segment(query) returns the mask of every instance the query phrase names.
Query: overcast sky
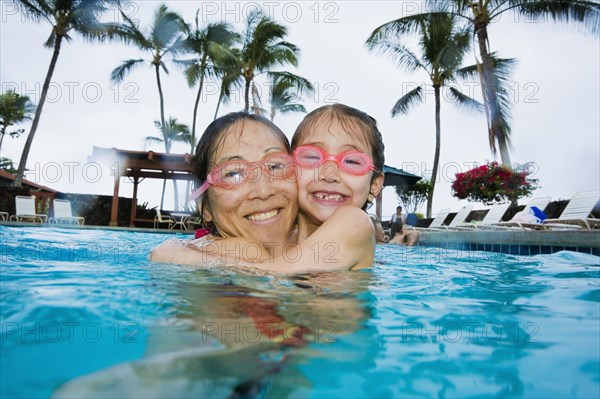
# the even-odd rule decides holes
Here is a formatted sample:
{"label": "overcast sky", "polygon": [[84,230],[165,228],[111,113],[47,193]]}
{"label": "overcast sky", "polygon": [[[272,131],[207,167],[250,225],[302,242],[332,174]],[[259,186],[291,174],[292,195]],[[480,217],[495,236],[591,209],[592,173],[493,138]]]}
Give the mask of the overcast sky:
{"label": "overcast sky", "polygon": [[[178,12],[191,24],[199,7],[202,21],[224,20],[240,28],[245,15],[259,3],[273,19],[289,27],[288,40],[301,48],[300,64],[294,72],[312,81],[317,90],[303,101],[308,111],[328,103],[340,102],[362,109],[378,120],[385,144],[386,164],[420,175],[430,173],[433,159],[435,127],[433,93],[429,85],[425,102],[419,105],[407,116],[392,118],[390,112],[397,99],[417,85],[428,84],[428,77],[422,73],[407,74],[387,59],[368,52],[364,43],[372,30],[390,20],[424,10],[422,3],[410,1],[286,2],[221,2],[167,1],[168,8]],[[533,195],[567,200],[577,191],[596,189],[600,186],[600,50],[598,38],[572,27],[528,20],[507,14],[489,27],[490,47],[504,57],[518,58],[512,93],[514,98],[512,162],[522,164],[532,162],[540,187]],[[149,67],[137,68],[118,86],[109,81],[110,72],[125,59],[148,57],[136,48],[117,44],[92,44],[84,42],[74,33],[74,40],[63,45],[37,133],[28,159],[29,179],[64,192],[112,194],[109,164],[97,166],[86,164],[94,146],[142,151],[144,137],[159,134],[152,121],[160,119],[157,89],[153,70]],[[42,46],[51,31],[48,24],[25,21],[7,0],[0,3],[0,81],[2,93],[11,88],[38,101],[52,51]],[[434,200],[434,214],[441,208],[457,209],[465,203],[450,196],[450,186],[455,174],[492,158],[487,139],[485,116],[459,112],[445,95],[441,110],[442,140],[439,178]],[[189,89],[179,68],[169,65],[170,75],[163,77],[166,115],[191,125],[196,89]],[[216,82],[208,82],[200,105],[197,131],[201,133],[213,117],[218,97]],[[125,12],[146,27],[151,23],[153,11],[163,2],[143,1],[126,3]],[[155,207],[160,201],[161,181],[145,180],[139,187],[138,200]],[[25,140],[25,135],[18,139],[5,138],[1,154],[18,162]],[[291,137],[303,114],[278,115],[274,121]],[[385,188],[383,217],[391,215],[397,203],[394,188]],[[221,108],[220,115],[243,108],[243,97],[241,91],[232,105]],[[474,81],[459,86],[466,93],[481,98],[480,88]],[[173,209],[172,187],[169,183],[164,209]],[[132,185],[123,183],[119,195],[132,196]],[[119,13],[112,9],[103,19],[120,20]],[[175,144],[172,152],[185,152],[189,149],[182,144]],[[474,63],[474,53],[465,59],[465,65]],[[162,147],[156,146],[150,148],[162,152]]]}

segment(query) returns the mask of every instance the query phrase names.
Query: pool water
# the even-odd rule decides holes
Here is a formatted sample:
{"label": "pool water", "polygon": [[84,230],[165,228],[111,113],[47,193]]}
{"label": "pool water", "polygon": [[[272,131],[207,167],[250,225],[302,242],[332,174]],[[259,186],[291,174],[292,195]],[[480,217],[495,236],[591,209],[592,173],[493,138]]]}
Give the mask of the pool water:
{"label": "pool water", "polygon": [[600,397],[600,257],[565,251],[549,255],[526,256],[386,245],[377,247],[377,263],[370,271],[291,276],[258,275],[227,268],[200,268],[150,263],[146,257],[150,249],[173,236],[105,230],[82,230],[51,228],[15,228],[0,225],[0,398],[88,397],[317,398],[474,397],[564,398],[569,397]]}

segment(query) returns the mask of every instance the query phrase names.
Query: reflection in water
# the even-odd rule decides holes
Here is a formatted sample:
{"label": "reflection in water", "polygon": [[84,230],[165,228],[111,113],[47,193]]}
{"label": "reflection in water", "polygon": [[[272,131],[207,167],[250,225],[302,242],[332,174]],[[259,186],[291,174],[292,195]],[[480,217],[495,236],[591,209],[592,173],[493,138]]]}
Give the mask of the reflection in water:
{"label": "reflection in water", "polygon": [[[313,382],[302,373],[301,365],[319,357],[320,346],[338,344],[342,338],[363,328],[370,315],[366,294],[373,274],[366,272],[317,273],[290,277],[256,276],[230,274],[225,275],[199,269],[186,274],[185,278],[174,281],[157,279],[154,289],[170,291],[175,308],[167,326],[150,329],[145,357],[138,361],[124,364],[71,381],[54,391],[54,397],[134,396],[155,397],[167,392],[169,397],[202,397],[247,398],[266,395],[270,397],[285,397],[296,391],[310,392]],[[352,352],[345,350],[338,359],[349,358]],[[361,357],[370,352],[360,351]]]}

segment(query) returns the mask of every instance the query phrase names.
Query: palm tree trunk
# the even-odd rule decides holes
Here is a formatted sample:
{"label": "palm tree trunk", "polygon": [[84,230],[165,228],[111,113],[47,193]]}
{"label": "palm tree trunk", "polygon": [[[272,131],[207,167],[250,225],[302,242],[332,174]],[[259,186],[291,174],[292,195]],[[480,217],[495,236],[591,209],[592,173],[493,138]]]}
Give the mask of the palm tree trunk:
{"label": "palm tree trunk", "polygon": [[218,110],[219,112],[220,105],[224,96],[223,90],[221,89],[220,95],[218,100],[217,105],[214,116],[213,120],[216,120],[218,115]]}
{"label": "palm tree trunk", "polygon": [[[197,96],[195,102],[193,114],[192,131],[191,140],[192,138],[192,143],[195,143],[195,137],[197,116],[197,112],[202,91],[203,87],[204,76],[205,68],[203,65],[201,68],[200,74],[201,72],[199,86]],[[201,62],[204,62],[204,58],[203,61]]]}
{"label": "palm tree trunk", "polygon": [[1,131],[0,138],[0,153],[1,155],[1,150],[3,141],[5,134],[4,130],[2,133]]}
{"label": "palm tree trunk", "polygon": [[253,80],[246,78],[245,83],[245,90],[244,97],[245,95],[244,101],[245,99],[245,105],[244,112],[249,112],[249,98],[251,82]]}
{"label": "palm tree trunk", "polygon": [[492,153],[495,154],[496,150],[494,143],[494,139],[498,144],[502,163],[510,167],[511,163],[507,139],[506,130],[500,119],[499,105],[498,103],[497,90],[494,73],[494,63],[489,53],[487,46],[487,27],[483,25],[475,27],[477,36],[480,54],[482,60],[483,74],[483,79],[482,84],[484,92],[484,98],[486,99],[489,109],[491,123],[489,130]]}
{"label": "palm tree trunk", "polygon": [[165,125],[164,106],[164,99],[161,82],[160,77],[160,66],[159,64],[155,64],[155,72],[157,81],[157,85],[159,94],[160,106],[161,125],[164,129]]}
{"label": "palm tree trunk", "polygon": [[436,141],[433,164],[431,179],[431,183],[428,191],[427,212],[427,218],[431,218],[432,211],[434,190],[437,179],[437,175],[439,166],[439,162],[441,143],[441,124],[440,113],[441,109],[440,92],[440,85],[434,85],[435,103],[435,114],[436,136]]}
{"label": "palm tree trunk", "polygon": [[[164,105],[164,99],[163,95],[161,82],[160,77],[160,65],[155,63],[155,71],[158,91],[159,93],[160,108],[161,126],[163,130],[165,128]],[[163,180],[163,185],[161,197],[161,210],[163,209],[164,199],[166,184],[166,180],[167,179]],[[166,138],[164,136],[165,142],[166,146]]]}
{"label": "palm tree trunk", "polygon": [[[189,202],[191,186],[191,182],[192,181],[188,180],[186,182],[186,188],[184,201],[185,205],[185,210],[186,210],[190,211]],[[195,146],[191,145],[191,149],[190,153],[193,155],[195,151],[194,147]],[[192,210],[191,210],[192,212],[194,211]]]}
{"label": "palm tree trunk", "polygon": [[184,200],[185,206],[185,210],[190,210],[189,205],[190,191],[191,185],[191,181],[188,180],[186,183],[185,199]]}
{"label": "palm tree trunk", "polygon": [[43,86],[39,103],[37,107],[30,131],[24,146],[18,168],[15,180],[13,183],[14,186],[19,187],[21,186],[29,153],[40,119],[42,111],[47,95],[52,76],[55,69],[61,46],[63,36],[57,35],[55,39],[53,55],[52,56],[48,71]]}
{"label": "palm tree trunk", "polygon": [[174,194],[174,209],[175,211],[179,210],[179,206],[178,189],[177,182],[174,178],[172,181],[173,182]]}
{"label": "palm tree trunk", "polygon": [[161,197],[160,210],[163,210],[164,208],[164,200],[166,185],[166,179],[163,179],[162,192]]}

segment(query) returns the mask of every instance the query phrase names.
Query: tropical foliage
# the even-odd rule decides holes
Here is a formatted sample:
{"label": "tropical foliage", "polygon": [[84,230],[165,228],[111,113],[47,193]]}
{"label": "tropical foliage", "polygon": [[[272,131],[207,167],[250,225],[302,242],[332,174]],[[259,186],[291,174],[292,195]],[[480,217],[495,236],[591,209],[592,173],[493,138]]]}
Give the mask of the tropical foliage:
{"label": "tropical foliage", "polygon": [[0,149],[1,151],[3,140],[6,135],[13,138],[19,137],[24,131],[24,129],[19,129],[9,132],[8,129],[12,126],[31,119],[30,114],[36,109],[28,96],[23,96],[13,91],[8,90],[6,93],[0,94]]}
{"label": "tropical foliage", "polygon": [[432,11],[400,18],[389,22],[376,29],[381,35],[387,36],[402,35],[419,30],[422,18],[426,15],[437,15],[442,14],[451,15],[461,19],[472,29],[476,38],[481,60],[478,64],[478,68],[488,123],[487,129],[491,150],[494,155],[499,151],[503,164],[510,165],[510,102],[501,90],[502,82],[506,77],[507,70],[502,70],[502,66],[497,63],[489,47],[488,27],[505,13],[512,12],[529,19],[548,20],[563,22],[578,22],[595,34],[600,26],[600,5],[597,1],[563,0],[426,0],[427,8]]}
{"label": "tropical foliage", "polygon": [[426,179],[422,179],[412,185],[408,186],[396,186],[395,189],[399,203],[406,209],[408,213],[416,213],[427,199],[431,184],[431,181]]}
{"label": "tropical foliage", "polygon": [[14,163],[11,159],[4,157],[0,157],[0,170],[13,174],[16,173],[17,169],[16,165]]}
{"label": "tropical foliage", "polygon": [[132,44],[150,55],[150,60],[138,59],[130,59],[124,61],[111,72],[111,81],[119,83],[135,68],[147,62],[154,68],[159,96],[160,108],[160,122],[161,126],[165,125],[164,97],[160,75],[161,69],[165,74],[170,73],[165,62],[168,57],[176,56],[184,51],[183,41],[184,37],[183,33],[186,28],[185,21],[176,13],[168,10],[167,6],[163,4],[155,11],[153,21],[149,29],[142,29],[123,12],[121,14],[125,22],[116,32],[117,37],[127,43]]}
{"label": "tropical foliage", "polygon": [[270,19],[258,10],[248,13],[245,29],[242,35],[243,41],[240,53],[241,73],[244,83],[244,110],[249,113],[250,107],[250,95],[253,95],[253,107],[256,109],[260,108],[260,91],[255,81],[256,76],[265,73],[270,80],[275,79],[282,81],[286,81],[289,86],[294,88],[299,92],[314,90],[311,83],[307,79],[289,72],[274,71],[275,67],[288,65],[297,66],[300,51],[297,46],[284,40],[287,35],[287,28]]}
{"label": "tropical foliage", "polygon": [[296,90],[292,86],[289,80],[283,79],[280,77],[275,77],[269,86],[270,88],[269,92],[270,114],[270,119],[272,122],[277,114],[283,114],[293,112],[307,113],[305,107],[299,102],[300,98]]}
{"label": "tropical foliage", "polygon": [[49,23],[52,27],[50,35],[43,45],[48,48],[52,48],[53,52],[43,85],[40,97],[28,136],[23,149],[14,185],[21,186],[27,160],[40,120],[42,112],[47,96],[50,84],[56,65],[63,41],[71,41],[71,32],[76,32],[85,39],[102,41],[110,37],[117,25],[108,23],[100,23],[100,17],[111,5],[115,6],[119,4],[119,0],[98,0],[94,1],[84,0],[72,0],[68,1],[54,0],[13,0],[15,4],[20,7],[23,15],[35,21],[44,21]]}
{"label": "tropical foliage", "polygon": [[[161,137],[153,136],[148,136],[144,139],[146,147],[153,144],[163,144],[165,148],[165,153],[170,153],[172,145],[175,142],[189,143],[191,138],[189,127],[186,125],[178,122],[177,118],[170,117],[163,126],[158,120],[154,122],[156,128],[159,129],[161,133]],[[178,194],[177,181],[173,179],[174,197],[175,211],[179,203]],[[161,199],[161,209],[163,209],[166,180],[163,180],[163,185]]]}
{"label": "tropical foliage", "polygon": [[509,201],[514,202],[522,197],[530,195],[537,186],[537,179],[532,179],[529,175],[530,171],[515,171],[506,165],[495,162],[491,162],[480,166],[463,173],[457,173],[456,178],[452,185],[452,194],[457,198],[487,204],[491,204],[495,202],[504,202]]}
{"label": "tropical foliage", "polygon": [[186,50],[194,54],[194,59],[183,61],[186,66],[185,73],[189,87],[198,86],[196,98],[194,105],[191,135],[192,152],[196,141],[196,130],[197,114],[205,79],[223,77],[231,69],[239,71],[240,67],[237,53],[233,51],[233,46],[240,41],[240,37],[228,23],[210,23],[203,27],[199,23],[199,9],[195,19],[195,28],[189,31],[184,44]]}
{"label": "tropical foliage", "polygon": [[[427,217],[431,217],[435,184],[437,177],[441,146],[441,89],[451,83],[457,81],[457,76],[474,67],[461,68],[464,56],[469,50],[471,33],[470,29],[457,26],[455,18],[446,14],[425,14],[418,20],[418,28],[414,29],[418,33],[420,57],[403,44],[400,36],[392,36],[382,33],[382,28],[375,29],[367,41],[367,45],[370,50],[378,50],[382,54],[387,55],[401,67],[410,72],[422,70],[429,76],[434,90],[435,102],[435,132],[436,142],[431,179],[429,187],[427,206]],[[406,114],[416,105],[425,101],[424,87],[420,85],[405,94],[397,101],[392,110],[392,117],[402,114]],[[453,102],[463,109],[481,111],[483,107],[478,101],[464,94],[455,87],[450,87],[448,91]]]}

